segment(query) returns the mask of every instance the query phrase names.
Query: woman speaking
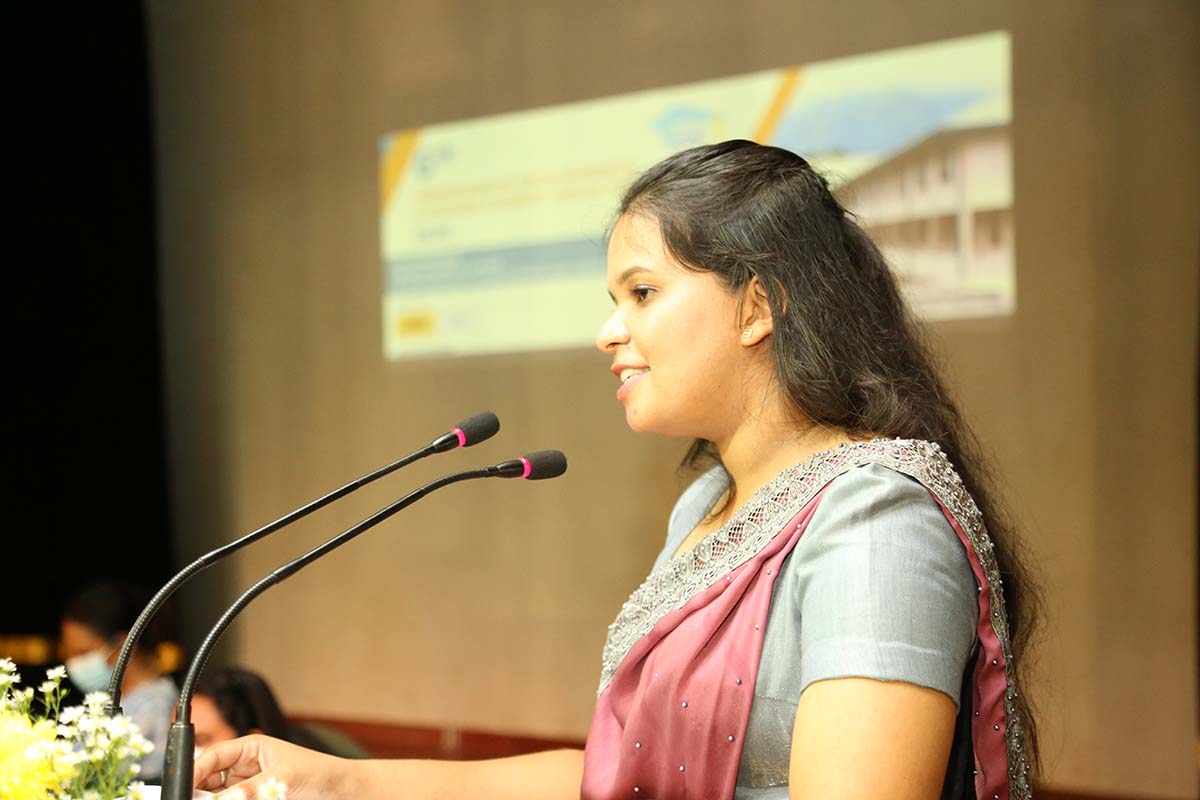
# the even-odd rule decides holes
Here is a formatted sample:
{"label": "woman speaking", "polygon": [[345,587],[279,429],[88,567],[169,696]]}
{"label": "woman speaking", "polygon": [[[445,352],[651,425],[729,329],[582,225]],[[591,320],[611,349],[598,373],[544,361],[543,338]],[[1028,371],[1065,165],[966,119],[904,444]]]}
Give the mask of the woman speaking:
{"label": "woman speaking", "polygon": [[268,737],[247,737],[208,748],[196,762],[195,784],[210,791],[239,783],[249,794],[270,777],[285,782],[293,798],[739,798],[1029,798],[1037,760],[1033,722],[1018,681],[1029,626],[1022,575],[1006,521],[998,514],[974,440],[935,370],[883,257],[804,159],[780,148],[734,141],[679,152],[642,174],[625,193],[608,248],[607,280],[615,309],[598,333],[597,345],[610,359],[627,422],[637,432],[694,439],[686,463],[707,470],[678,498],[657,564],[610,625],[586,748],[478,762],[350,761],[319,755]]}

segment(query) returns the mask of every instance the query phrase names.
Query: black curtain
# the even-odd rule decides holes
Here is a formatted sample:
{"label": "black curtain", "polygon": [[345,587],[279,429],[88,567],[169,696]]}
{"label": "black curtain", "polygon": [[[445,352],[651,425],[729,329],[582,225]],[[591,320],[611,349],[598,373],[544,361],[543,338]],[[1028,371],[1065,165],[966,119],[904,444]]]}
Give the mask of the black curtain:
{"label": "black curtain", "polygon": [[9,240],[7,338],[9,359],[3,434],[5,498],[0,573],[8,601],[0,605],[0,635],[56,633],[61,608],[71,593],[89,581],[117,579],[155,590],[169,576],[172,559],[167,485],[157,275],[151,98],[145,23],[141,5],[103,3],[26,9],[9,18],[10,84],[16,88],[8,124],[13,131]]}

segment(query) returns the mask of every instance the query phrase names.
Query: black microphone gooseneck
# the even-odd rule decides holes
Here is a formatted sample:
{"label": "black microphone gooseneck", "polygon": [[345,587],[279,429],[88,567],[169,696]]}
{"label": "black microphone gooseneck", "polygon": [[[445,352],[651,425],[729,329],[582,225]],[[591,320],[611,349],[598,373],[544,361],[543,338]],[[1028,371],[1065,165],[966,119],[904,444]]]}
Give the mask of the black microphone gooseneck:
{"label": "black microphone gooseneck", "polygon": [[110,716],[120,714],[121,689],[125,673],[134,648],[144,632],[151,619],[171,595],[194,575],[229,555],[376,480],[429,455],[476,444],[494,436],[501,426],[496,415],[490,412],[483,412],[466,419],[425,447],[343,486],[236,540],[201,556],[179,572],[158,591],[139,615],[126,636],[109,682],[108,692],[110,700],[106,710]]}
{"label": "black microphone gooseneck", "polygon": [[195,734],[190,718],[191,706],[196,682],[220,637],[239,613],[263,592],[294,574],[301,569],[439,488],[462,481],[490,477],[519,478],[538,480],[556,477],[564,473],[567,467],[565,455],[559,451],[541,451],[489,467],[450,474],[430,482],[380,510],[305,554],[281,566],[246,590],[224,613],[210,631],[198,650],[185,677],[176,708],[175,721],[170,728],[165,755],[161,800],[190,800],[192,792]]}

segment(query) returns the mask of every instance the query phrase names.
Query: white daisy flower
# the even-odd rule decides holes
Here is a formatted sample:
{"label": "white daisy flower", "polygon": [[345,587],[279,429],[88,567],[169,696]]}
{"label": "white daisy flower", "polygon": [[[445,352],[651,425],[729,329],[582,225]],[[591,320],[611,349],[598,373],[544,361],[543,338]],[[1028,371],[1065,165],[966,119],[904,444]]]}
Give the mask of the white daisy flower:
{"label": "white daisy flower", "polygon": [[287,789],[286,784],[271,776],[259,790],[257,796],[262,800],[286,800],[286,795]]}
{"label": "white daisy flower", "polygon": [[103,691],[88,692],[85,696],[83,704],[87,711],[91,713],[98,713],[103,712],[109,701],[109,695]]}

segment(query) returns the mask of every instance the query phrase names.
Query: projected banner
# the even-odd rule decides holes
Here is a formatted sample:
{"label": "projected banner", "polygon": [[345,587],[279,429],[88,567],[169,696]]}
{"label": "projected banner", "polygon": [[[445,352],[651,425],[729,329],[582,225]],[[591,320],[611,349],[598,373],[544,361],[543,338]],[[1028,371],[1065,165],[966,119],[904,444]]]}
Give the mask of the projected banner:
{"label": "projected banner", "polygon": [[681,148],[733,138],[748,138],[798,151],[828,176],[838,195],[885,250],[917,312],[934,319],[1011,313],[1014,303],[1008,36],[996,33],[923,46],[398,132],[381,140],[381,239],[384,268],[383,324],[385,357],[477,354],[588,346],[610,307],[604,276],[604,236],[621,193],[638,172]]}

